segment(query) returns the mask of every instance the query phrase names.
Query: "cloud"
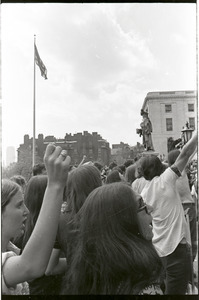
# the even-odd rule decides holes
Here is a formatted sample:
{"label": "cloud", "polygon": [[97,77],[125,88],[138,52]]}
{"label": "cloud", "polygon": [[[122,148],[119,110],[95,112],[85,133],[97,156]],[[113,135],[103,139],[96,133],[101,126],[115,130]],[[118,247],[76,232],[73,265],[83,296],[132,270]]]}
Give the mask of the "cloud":
{"label": "cloud", "polygon": [[[112,144],[123,141],[133,145],[141,139],[136,135],[135,130],[140,125],[140,111],[146,94],[151,91],[195,89],[195,69],[195,5],[178,4],[106,3],[89,3],[42,4],[34,3],[32,4],[2,4],[2,90],[4,107],[3,124],[3,139],[6,145],[18,145],[23,142],[23,135],[27,133],[32,136],[33,65],[33,38],[36,33],[36,41],[39,53],[48,70],[48,80],[44,80],[40,75],[39,67],[36,67],[36,108],[37,112],[36,127],[36,134],[53,135],[57,137],[63,137],[67,133],[81,132],[85,130],[90,132],[97,131]],[[16,133],[13,137],[13,123]]]}

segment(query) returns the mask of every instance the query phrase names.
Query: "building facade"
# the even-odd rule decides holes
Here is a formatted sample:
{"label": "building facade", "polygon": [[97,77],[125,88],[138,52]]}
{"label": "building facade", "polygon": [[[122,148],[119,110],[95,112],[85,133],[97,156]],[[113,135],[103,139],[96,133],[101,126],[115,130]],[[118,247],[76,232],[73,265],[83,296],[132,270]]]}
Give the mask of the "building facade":
{"label": "building facade", "polygon": [[144,150],[144,146],[142,144],[138,143],[134,146],[129,146],[129,144],[121,142],[119,143],[121,144],[114,144],[112,145],[111,154],[111,161],[115,161],[118,165],[121,165],[129,159],[133,159],[141,157],[141,153],[142,154]]}
{"label": "building facade", "polygon": [[15,162],[15,148],[12,146],[10,146],[6,148],[6,166],[8,166],[12,163]]}
{"label": "building facade", "polygon": [[[67,133],[63,139],[57,139],[53,136],[48,136],[44,138],[43,134],[39,134],[37,139],[35,139],[35,149],[36,163],[42,162],[47,144],[55,141],[56,145],[60,145],[63,149],[67,150],[68,154],[71,158],[71,165],[77,165],[81,162],[84,155],[86,155],[87,159],[86,161],[97,161],[104,165],[108,165],[110,160],[110,150],[109,143],[105,140],[96,132],[94,132],[91,134],[86,131],[82,133],[78,133],[73,135]],[[31,155],[32,151],[33,138],[29,138],[29,135],[24,135],[24,143],[19,146],[18,151],[18,162],[24,160],[24,154]]]}
{"label": "building facade", "polygon": [[142,109],[148,112],[149,120],[150,118],[153,127],[152,136],[153,145],[156,152],[157,152],[161,155],[167,155],[168,151],[168,139],[171,138],[174,140],[181,138],[181,132],[187,121],[191,129],[196,129],[197,123],[197,96],[196,91],[169,91],[167,92],[149,92],[146,97],[143,104]]}

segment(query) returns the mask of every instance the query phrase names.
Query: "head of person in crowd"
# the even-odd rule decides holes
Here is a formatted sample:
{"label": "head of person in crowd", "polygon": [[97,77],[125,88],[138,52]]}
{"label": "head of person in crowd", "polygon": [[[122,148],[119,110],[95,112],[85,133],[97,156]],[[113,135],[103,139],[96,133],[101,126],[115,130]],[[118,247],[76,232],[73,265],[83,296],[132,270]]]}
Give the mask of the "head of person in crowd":
{"label": "head of person in crowd", "polygon": [[113,168],[112,171],[117,170],[122,176],[123,173],[122,168],[121,170],[120,166],[117,166]]}
{"label": "head of person in crowd", "polygon": [[25,246],[28,240],[29,239],[34,228],[39,215],[40,211],[42,205],[45,192],[47,185],[47,175],[38,175],[31,177],[27,185],[24,197],[25,204],[29,210],[29,215],[27,220],[23,239],[22,248]]}
{"label": "head of person in crowd", "polygon": [[40,175],[44,175],[48,174],[46,172],[46,168],[44,163],[39,163],[34,165],[32,170],[33,174],[33,176]]}
{"label": "head of person in crowd", "polygon": [[139,178],[143,177],[143,173],[141,165],[141,162],[142,158],[141,158],[137,160],[136,163],[135,177],[138,178]]}
{"label": "head of person in crowd", "polygon": [[68,177],[67,183],[66,186],[66,193],[65,198],[67,202],[67,209],[70,213],[70,215],[71,219],[75,216],[83,204],[86,198],[90,193],[92,191],[96,188],[102,185],[101,175],[100,172],[95,166],[91,165],[82,165],[77,168],[71,171]]}
{"label": "head of person in crowd", "polygon": [[99,171],[101,172],[103,168],[103,165],[100,163],[96,161],[95,163],[94,161],[94,165],[97,169],[98,168]]}
{"label": "head of person in crowd", "polygon": [[142,157],[142,159],[141,157],[140,164],[144,178],[147,180],[152,180],[154,177],[159,176],[165,171],[165,167],[160,160],[156,155],[148,155],[150,156]]}
{"label": "head of person in crowd", "polygon": [[161,261],[154,248],[151,241],[153,235],[152,232],[150,211],[151,207],[147,207],[140,196],[133,191],[130,186],[122,183],[112,183],[95,189],[87,198],[79,213],[80,218],[79,223],[79,233],[76,238],[77,240],[77,251],[73,251],[73,258],[67,270],[64,294],[101,294],[109,295],[114,294],[138,294],[142,289],[156,281],[161,271]]}
{"label": "head of person in crowd", "polygon": [[1,189],[1,200],[2,222],[2,250],[5,251],[7,246],[11,239],[18,235],[24,235],[25,224],[28,216],[29,211],[24,203],[24,198],[21,187],[15,182],[11,180],[7,179],[3,179]]}
{"label": "head of person in crowd", "polygon": [[126,168],[125,177],[127,182],[131,185],[134,180],[135,182],[136,176],[136,170],[137,166],[135,163]]}
{"label": "head of person in crowd", "polygon": [[124,163],[124,164],[126,168],[134,163],[134,160],[132,159],[127,159]]}
{"label": "head of person in crowd", "polygon": [[117,167],[121,170],[121,174],[124,175],[126,170],[126,166],[123,164],[124,165],[120,165]]}
{"label": "head of person in crowd", "polygon": [[110,184],[110,183],[123,181],[122,175],[121,175],[119,171],[114,169],[114,170],[110,172],[107,176],[106,180],[106,184]]}
{"label": "head of person in crowd", "polygon": [[173,165],[175,162],[177,158],[180,154],[180,150],[176,149],[173,150],[172,150],[168,153],[168,157],[167,158],[169,166]]}
{"label": "head of person in crowd", "polygon": [[23,176],[19,175],[15,175],[13,176],[9,179],[15,182],[21,186],[23,193],[25,192],[26,184],[26,180]]}
{"label": "head of person in crowd", "polygon": [[109,169],[111,170],[118,165],[117,164],[116,162],[111,162],[109,165]]}

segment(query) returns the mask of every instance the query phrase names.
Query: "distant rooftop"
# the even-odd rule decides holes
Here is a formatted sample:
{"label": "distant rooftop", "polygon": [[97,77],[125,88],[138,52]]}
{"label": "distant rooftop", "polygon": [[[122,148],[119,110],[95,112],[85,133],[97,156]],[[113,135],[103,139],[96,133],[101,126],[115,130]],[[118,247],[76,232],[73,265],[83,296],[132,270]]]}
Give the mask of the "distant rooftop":
{"label": "distant rooftop", "polygon": [[147,96],[145,97],[149,98],[153,97],[157,97],[160,98],[158,97],[172,96],[170,95],[178,97],[181,96],[188,96],[186,95],[196,96],[196,90],[188,90],[186,91],[167,91],[155,92],[151,92],[147,93]]}
{"label": "distant rooftop", "polygon": [[188,97],[192,98],[196,98],[197,95],[196,90],[187,90],[185,91],[167,91],[151,92],[147,93],[146,98],[145,96],[144,102],[142,108],[143,109],[144,109],[146,104],[147,100],[152,99],[157,99],[164,98],[162,99],[169,98],[184,98]]}

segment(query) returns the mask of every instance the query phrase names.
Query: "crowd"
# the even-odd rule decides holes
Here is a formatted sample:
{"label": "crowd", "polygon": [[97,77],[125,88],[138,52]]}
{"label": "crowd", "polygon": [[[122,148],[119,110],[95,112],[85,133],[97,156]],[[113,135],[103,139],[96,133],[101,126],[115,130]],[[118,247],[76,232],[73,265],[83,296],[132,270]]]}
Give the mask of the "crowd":
{"label": "crowd", "polygon": [[150,154],[134,160],[127,160],[123,165],[119,165],[115,162],[111,162],[109,166],[104,166],[97,162],[88,162],[85,155],[78,166],[71,166],[71,160],[66,151],[52,143],[47,146],[44,158],[44,163],[35,165],[33,169],[33,175],[27,183],[21,175],[16,175],[9,179],[2,179],[2,294],[9,295],[143,295],[185,295],[194,275],[193,262],[197,254],[197,232],[196,228],[198,203],[197,192],[197,160],[193,159],[197,149],[197,133],[192,138],[181,150],[172,150],[163,162],[155,155]]}

